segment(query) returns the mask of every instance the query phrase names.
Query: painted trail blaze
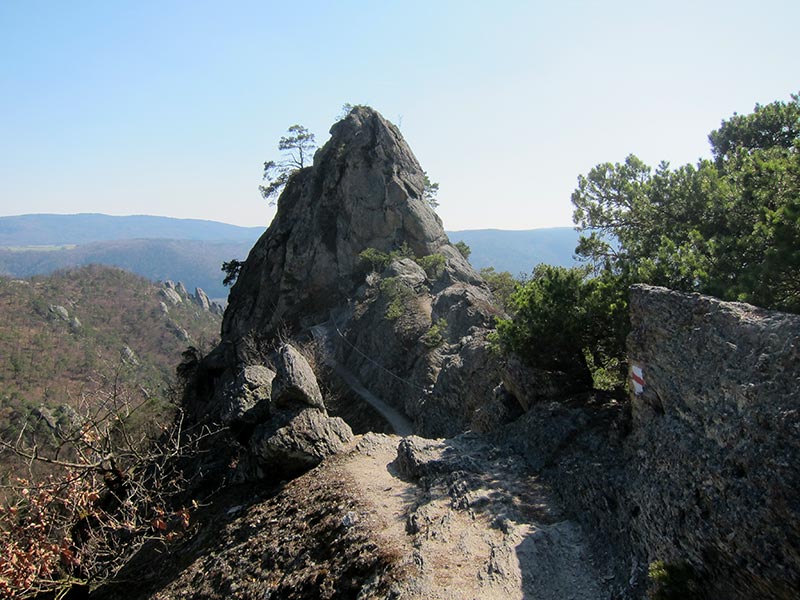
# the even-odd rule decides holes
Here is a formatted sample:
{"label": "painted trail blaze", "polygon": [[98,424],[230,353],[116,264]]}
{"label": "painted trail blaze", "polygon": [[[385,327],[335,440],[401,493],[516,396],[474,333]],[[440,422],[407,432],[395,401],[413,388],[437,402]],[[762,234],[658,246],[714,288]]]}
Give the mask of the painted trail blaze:
{"label": "painted trail blaze", "polygon": [[644,376],[642,367],[640,365],[633,363],[631,366],[631,383],[635,394],[638,395],[642,393],[644,389],[645,382],[644,381]]}

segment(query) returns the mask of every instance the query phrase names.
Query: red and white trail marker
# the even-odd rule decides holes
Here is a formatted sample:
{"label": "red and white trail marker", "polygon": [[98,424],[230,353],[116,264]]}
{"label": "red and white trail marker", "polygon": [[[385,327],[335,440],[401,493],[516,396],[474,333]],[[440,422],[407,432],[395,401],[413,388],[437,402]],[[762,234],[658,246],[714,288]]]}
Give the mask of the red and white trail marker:
{"label": "red and white trail marker", "polygon": [[643,392],[645,383],[643,371],[642,367],[636,364],[631,364],[631,383],[635,394],[639,395]]}

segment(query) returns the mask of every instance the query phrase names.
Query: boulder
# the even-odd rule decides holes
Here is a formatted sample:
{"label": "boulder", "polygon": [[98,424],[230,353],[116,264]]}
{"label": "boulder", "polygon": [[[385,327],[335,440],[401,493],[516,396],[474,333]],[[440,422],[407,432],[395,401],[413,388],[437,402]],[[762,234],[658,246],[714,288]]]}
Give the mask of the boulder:
{"label": "boulder", "polygon": [[65,321],[69,321],[70,316],[68,310],[64,307],[60,305],[49,305],[49,311],[55,318],[60,319]]}
{"label": "boulder", "polygon": [[218,408],[221,422],[226,425],[238,423],[258,423],[264,421],[269,415],[269,407],[272,386],[276,373],[267,367],[260,365],[248,365],[240,370],[235,377],[231,376],[226,377],[215,387],[214,405]]}
{"label": "boulder", "polygon": [[399,442],[397,450],[397,457],[392,464],[403,477],[413,480],[439,471],[432,466],[441,460],[446,448],[445,443],[441,440],[428,439],[416,436],[408,436]]}
{"label": "boulder", "polygon": [[500,372],[503,386],[507,392],[516,398],[523,410],[529,410],[531,406],[537,403],[565,397],[590,390],[592,386],[591,378],[588,374],[584,377],[557,371],[548,370],[532,367],[523,362],[518,356],[511,354],[504,359],[500,367]]}
{"label": "boulder", "polygon": [[274,359],[277,372],[277,376],[273,382],[271,395],[273,406],[278,409],[288,408],[293,406],[312,407],[324,410],[325,406],[319,386],[313,371],[304,356],[290,344],[284,344],[279,349]]}
{"label": "boulder", "polygon": [[307,408],[294,415],[285,416],[277,415],[273,419],[256,429],[251,439],[250,452],[257,466],[258,475],[265,477],[275,477],[292,476],[302,473],[316,466],[325,458],[342,451],[347,443],[354,438],[349,426],[341,418],[328,416],[323,412],[313,408]]}

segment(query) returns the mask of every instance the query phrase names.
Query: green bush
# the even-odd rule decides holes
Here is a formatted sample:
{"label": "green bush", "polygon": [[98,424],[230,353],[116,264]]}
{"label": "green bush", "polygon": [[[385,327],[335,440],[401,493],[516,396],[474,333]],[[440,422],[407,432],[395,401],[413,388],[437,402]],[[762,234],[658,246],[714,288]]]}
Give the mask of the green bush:
{"label": "green bush", "polygon": [[471,253],[471,249],[462,239],[454,244],[455,248],[458,249],[461,254],[464,258],[468,260]]}
{"label": "green bush", "polygon": [[388,320],[395,320],[401,317],[405,312],[405,304],[413,295],[412,290],[407,286],[397,277],[390,277],[381,281],[380,287],[381,293],[385,295],[387,302],[387,306],[385,315]]}
{"label": "green bush", "polygon": [[431,327],[420,339],[425,346],[429,348],[434,348],[439,346],[444,340],[444,332],[446,331],[448,324],[444,318],[439,318]]}
{"label": "green bush", "polygon": [[696,574],[690,565],[684,562],[674,563],[667,563],[663,561],[654,561],[648,567],[648,577],[650,584],[648,594],[649,600],[698,600],[702,597],[700,593],[700,585]]}
{"label": "green bush", "polygon": [[568,268],[540,265],[535,269],[531,279],[512,293],[508,299],[509,311],[514,318],[499,320],[497,326],[497,337],[501,350],[515,353],[533,367],[570,372],[580,366],[588,369],[606,389],[622,386],[624,382],[624,343],[628,328],[627,315],[627,288],[620,279],[608,274],[590,278],[587,268]]}
{"label": "green bush", "polygon": [[517,280],[507,271],[497,272],[494,267],[488,267],[480,269],[480,275],[486,282],[495,298],[506,312],[511,312],[510,298],[515,291],[521,286],[522,282]]}
{"label": "green bush", "polygon": [[366,249],[359,254],[359,259],[373,271],[380,272],[384,270],[390,261],[390,255],[371,247]]}
{"label": "green bush", "polygon": [[414,254],[410,247],[404,242],[400,247],[388,253],[383,252],[372,247],[366,249],[358,255],[363,264],[366,264],[372,271],[381,272],[388,266],[391,261],[401,258],[415,258]]}
{"label": "green bush", "polygon": [[423,268],[430,279],[437,279],[444,273],[444,266],[446,262],[446,258],[442,254],[434,253],[436,254],[427,255],[419,258],[415,258],[415,262]]}

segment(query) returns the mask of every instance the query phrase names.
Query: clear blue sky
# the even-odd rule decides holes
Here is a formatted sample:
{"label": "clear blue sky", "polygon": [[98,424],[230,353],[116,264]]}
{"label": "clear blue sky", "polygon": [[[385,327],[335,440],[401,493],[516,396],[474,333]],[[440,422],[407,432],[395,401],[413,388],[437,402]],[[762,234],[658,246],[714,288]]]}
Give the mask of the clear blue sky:
{"label": "clear blue sky", "polygon": [[572,224],[570,198],[577,176],[601,161],[619,161],[632,152],[654,165],[664,158],[676,166],[708,155],[707,135],[724,118],[800,91],[797,33],[800,7],[798,0],[633,2],[305,1],[269,2],[0,0],[0,214],[97,212],[203,218],[250,226],[266,225],[274,214],[257,192],[263,160],[276,157],[277,139],[295,122],[314,130],[320,145],[344,102],[370,104],[399,126],[432,179],[441,184],[439,213],[448,229],[500,228],[523,229]]}

